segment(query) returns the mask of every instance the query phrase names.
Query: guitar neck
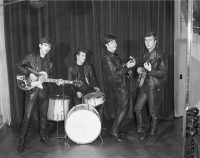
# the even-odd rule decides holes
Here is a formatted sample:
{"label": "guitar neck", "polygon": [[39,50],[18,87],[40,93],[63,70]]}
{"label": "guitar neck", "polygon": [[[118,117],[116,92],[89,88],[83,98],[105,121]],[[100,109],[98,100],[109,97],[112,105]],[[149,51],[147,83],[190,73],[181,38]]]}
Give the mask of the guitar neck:
{"label": "guitar neck", "polygon": [[[58,79],[54,79],[49,78],[45,79],[42,81],[45,82],[55,83],[59,80]],[[64,83],[67,84],[73,84],[73,81],[68,80],[64,80]]]}

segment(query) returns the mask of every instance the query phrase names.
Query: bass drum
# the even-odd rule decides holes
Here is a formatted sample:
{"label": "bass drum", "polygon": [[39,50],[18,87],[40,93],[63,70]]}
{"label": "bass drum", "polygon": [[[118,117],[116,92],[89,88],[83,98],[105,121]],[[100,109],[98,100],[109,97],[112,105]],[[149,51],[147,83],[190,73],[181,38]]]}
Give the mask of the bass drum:
{"label": "bass drum", "polygon": [[99,135],[101,130],[101,124],[100,117],[96,109],[92,106],[85,104],[81,104],[77,105],[70,110],[67,116],[65,123],[65,131],[68,137],[74,142],[78,144],[85,144],[93,142]]}

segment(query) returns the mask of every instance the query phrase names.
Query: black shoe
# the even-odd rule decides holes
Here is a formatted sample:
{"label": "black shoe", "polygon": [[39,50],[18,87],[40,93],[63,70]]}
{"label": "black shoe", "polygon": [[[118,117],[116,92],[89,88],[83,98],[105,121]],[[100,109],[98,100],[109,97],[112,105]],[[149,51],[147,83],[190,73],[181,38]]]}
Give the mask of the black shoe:
{"label": "black shoe", "polygon": [[40,138],[40,141],[45,144],[47,144],[48,140],[48,136],[44,136]]}
{"label": "black shoe", "polygon": [[123,140],[127,140],[127,134],[123,133],[120,133],[119,136],[119,138]]}
{"label": "black shoe", "polygon": [[137,138],[143,140],[145,137],[145,132],[137,132]]}
{"label": "black shoe", "polygon": [[25,147],[24,144],[24,140],[21,138],[20,138],[17,146],[17,150],[20,154],[21,153],[23,152]]}
{"label": "black shoe", "polygon": [[110,133],[110,136],[115,140],[119,142],[125,141],[126,139],[122,137],[121,137],[117,134]]}

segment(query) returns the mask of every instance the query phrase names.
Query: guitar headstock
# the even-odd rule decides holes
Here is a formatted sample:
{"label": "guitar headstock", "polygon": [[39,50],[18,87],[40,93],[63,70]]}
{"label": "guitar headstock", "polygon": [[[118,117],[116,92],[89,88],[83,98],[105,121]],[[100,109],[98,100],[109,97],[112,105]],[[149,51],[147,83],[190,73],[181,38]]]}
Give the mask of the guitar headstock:
{"label": "guitar headstock", "polygon": [[73,85],[78,86],[76,87],[81,87],[83,84],[83,82],[79,80],[75,80],[74,82],[73,80]]}

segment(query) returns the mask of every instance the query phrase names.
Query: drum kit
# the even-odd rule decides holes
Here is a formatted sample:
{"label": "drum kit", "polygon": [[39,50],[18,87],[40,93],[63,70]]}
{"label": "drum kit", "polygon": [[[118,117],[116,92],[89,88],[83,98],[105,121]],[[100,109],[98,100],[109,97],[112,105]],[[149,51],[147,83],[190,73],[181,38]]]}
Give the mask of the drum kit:
{"label": "drum kit", "polygon": [[66,136],[67,137],[74,142],[78,144],[86,144],[91,143],[99,137],[99,135],[102,141],[102,139],[100,135],[101,131],[101,121],[100,116],[98,112],[95,108],[98,106],[103,106],[105,100],[105,96],[104,93],[100,92],[94,92],[87,94],[83,97],[82,102],[82,104],[76,105],[72,108],[69,111],[70,99],[70,98],[66,96],[58,95],[49,99],[49,106],[47,116],[48,120],[59,122],[57,121],[64,121],[64,128]]}

